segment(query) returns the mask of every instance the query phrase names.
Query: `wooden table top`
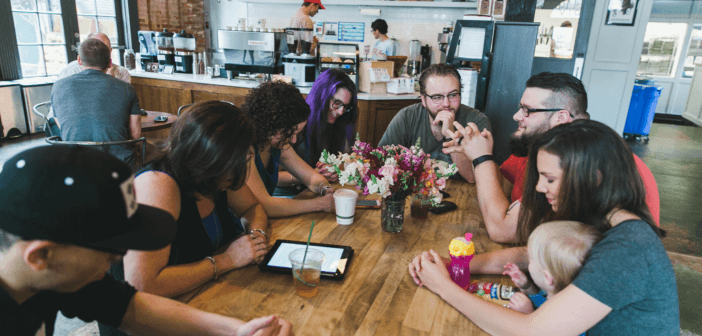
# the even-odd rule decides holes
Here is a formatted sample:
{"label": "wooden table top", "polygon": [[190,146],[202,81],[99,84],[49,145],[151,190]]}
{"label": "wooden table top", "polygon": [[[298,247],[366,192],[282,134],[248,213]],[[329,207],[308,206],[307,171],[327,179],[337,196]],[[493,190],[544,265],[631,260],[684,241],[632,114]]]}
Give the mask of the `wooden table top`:
{"label": "wooden table top", "polygon": [[[355,252],[344,280],[338,281],[322,279],[317,297],[306,299],[296,295],[292,274],[280,274],[260,271],[257,266],[252,265],[229,272],[178,299],[200,309],[246,320],[271,314],[276,314],[291,322],[296,335],[487,335],[482,330],[435,294],[415,284],[407,271],[410,260],[422,251],[434,249],[444,256],[448,256],[448,245],[452,239],[471,231],[477,254],[506,247],[489,240],[478,208],[475,185],[450,180],[446,191],[452,195],[448,199],[459,205],[457,210],[439,215],[429,213],[428,219],[418,220],[410,216],[411,197],[407,199],[403,231],[399,233],[385,233],[380,229],[380,209],[357,209],[354,223],[348,226],[338,225],[333,214],[319,212],[272,220],[269,228],[270,246],[278,239],[306,241],[312,219],[316,222],[311,242],[352,246]],[[509,284],[509,277],[500,275],[473,275],[472,280]]]}
{"label": "wooden table top", "polygon": [[[147,115],[141,117],[141,123],[142,131],[153,131],[170,128],[174,122],[178,119],[178,116],[170,113],[153,111],[146,111]],[[165,122],[154,122],[154,118],[157,116],[167,116],[169,119]]]}

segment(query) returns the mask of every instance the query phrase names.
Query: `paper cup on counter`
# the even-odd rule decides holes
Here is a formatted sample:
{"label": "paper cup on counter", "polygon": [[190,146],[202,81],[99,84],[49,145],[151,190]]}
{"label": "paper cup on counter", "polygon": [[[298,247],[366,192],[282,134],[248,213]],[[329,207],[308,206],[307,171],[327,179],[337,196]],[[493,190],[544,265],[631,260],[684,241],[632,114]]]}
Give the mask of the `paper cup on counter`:
{"label": "paper cup on counter", "polygon": [[343,225],[349,225],[353,223],[355,213],[356,201],[358,197],[358,193],[352,190],[346,189],[339,189],[334,192],[333,197],[334,197],[336,213],[337,223]]}

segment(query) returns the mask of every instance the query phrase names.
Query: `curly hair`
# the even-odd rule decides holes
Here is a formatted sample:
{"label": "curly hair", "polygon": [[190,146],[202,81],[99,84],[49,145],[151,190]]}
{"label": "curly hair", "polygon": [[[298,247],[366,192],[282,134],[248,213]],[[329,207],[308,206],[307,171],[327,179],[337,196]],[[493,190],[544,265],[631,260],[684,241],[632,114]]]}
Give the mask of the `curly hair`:
{"label": "curly hair", "polygon": [[253,121],[255,129],[255,144],[260,148],[270,143],[270,138],[277,133],[280,132],[282,136],[281,141],[285,141],[291,138],[295,131],[297,125],[307,120],[310,114],[310,108],[297,88],[292,85],[281,82],[265,82],[257,88],[251,90],[246,96],[242,108],[246,115]]}

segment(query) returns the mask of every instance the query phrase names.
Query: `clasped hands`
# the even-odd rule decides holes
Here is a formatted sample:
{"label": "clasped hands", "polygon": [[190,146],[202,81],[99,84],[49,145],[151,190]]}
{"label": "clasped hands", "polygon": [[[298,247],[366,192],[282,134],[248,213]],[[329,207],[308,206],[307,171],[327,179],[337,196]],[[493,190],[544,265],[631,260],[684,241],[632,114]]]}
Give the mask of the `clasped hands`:
{"label": "clasped hands", "polygon": [[491,132],[485,129],[481,132],[475,123],[469,123],[464,127],[457,122],[453,123],[456,131],[446,137],[453,139],[452,140],[444,143],[443,153],[447,154],[456,153],[461,153],[467,156],[471,161],[481,156],[492,154],[494,141]]}

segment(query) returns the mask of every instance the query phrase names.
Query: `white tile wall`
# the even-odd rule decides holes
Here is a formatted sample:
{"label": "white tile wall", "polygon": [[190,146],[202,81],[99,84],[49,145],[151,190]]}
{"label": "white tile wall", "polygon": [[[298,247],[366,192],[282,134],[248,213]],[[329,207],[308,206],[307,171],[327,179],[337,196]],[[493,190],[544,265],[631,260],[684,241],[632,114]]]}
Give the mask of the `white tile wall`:
{"label": "white tile wall", "polygon": [[[443,8],[415,8],[371,6],[337,6],[329,5],[326,10],[321,10],[313,19],[314,21],[345,22],[364,22],[366,32],[363,43],[359,43],[359,48],[363,57],[363,44],[373,45],[376,41],[370,31],[370,25],[375,19],[382,18],[387,22],[389,27],[388,36],[397,39],[400,43],[399,55],[408,55],[410,39],[419,39],[423,45],[428,44],[432,47],[433,57],[433,63],[439,62],[440,54],[438,48],[437,36],[448,22],[454,23],[465,14],[475,14],[475,9]],[[284,28],[288,25],[289,17],[301,6],[288,4],[269,4],[243,3],[236,0],[223,0],[219,2],[210,0],[211,23],[213,40],[213,47],[217,48],[217,29],[223,29],[227,26],[236,26],[238,18],[246,18],[248,23],[263,17],[267,20],[266,28]],[[360,8],[378,8],[382,10],[380,16],[368,16],[360,14]]]}

